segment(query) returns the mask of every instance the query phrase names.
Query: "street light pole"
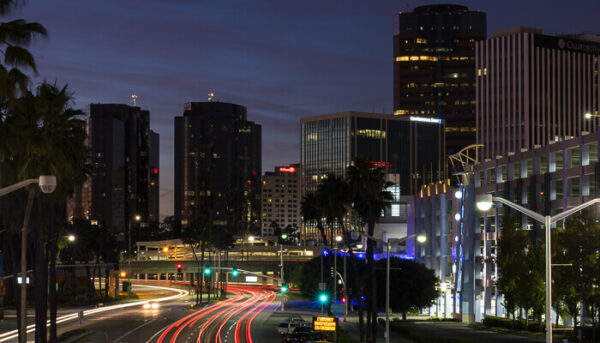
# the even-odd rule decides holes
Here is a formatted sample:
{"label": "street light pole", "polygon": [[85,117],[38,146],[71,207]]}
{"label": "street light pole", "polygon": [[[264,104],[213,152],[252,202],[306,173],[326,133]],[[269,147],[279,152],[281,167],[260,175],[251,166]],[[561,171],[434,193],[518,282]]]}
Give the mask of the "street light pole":
{"label": "street light pole", "polygon": [[280,288],[281,296],[281,310],[282,312],[285,311],[284,293],[283,290],[285,280],[284,278],[284,274],[283,255],[283,244],[280,244],[280,254],[281,272],[280,270],[281,278],[281,290]]}
{"label": "street light pole", "polygon": [[545,257],[546,263],[545,268],[546,278],[545,277],[546,286],[546,343],[552,343],[552,307],[551,290],[552,286],[551,269],[552,265],[551,248],[551,225],[563,219],[592,205],[600,203],[600,198],[594,199],[568,210],[552,216],[544,216],[531,210],[500,197],[494,197],[490,194],[477,195],[476,205],[478,209],[483,212],[488,211],[492,206],[494,202],[499,202],[545,225]]}
{"label": "street light pole", "polygon": [[[33,203],[34,189],[29,189],[28,200],[26,208],[24,221],[22,229],[21,250],[21,286],[20,313],[21,319],[19,325],[19,343],[27,343],[27,317],[26,313],[27,279],[27,261],[26,257],[27,239],[27,228],[29,224],[29,219]],[[28,179],[0,189],[0,196],[3,196],[26,186],[37,183],[43,193],[50,194],[56,189],[56,176],[47,175],[43,175],[36,179]]]}
{"label": "street light pole", "polygon": [[384,232],[381,240],[369,235],[364,234],[364,236],[376,242],[385,243],[387,248],[386,251],[387,255],[386,270],[386,314],[385,337],[385,342],[389,343],[389,336],[390,338],[389,329],[389,315],[390,293],[389,289],[390,281],[390,253],[392,241],[396,244],[406,241],[411,238],[416,237],[419,243],[424,243],[426,240],[426,236],[422,235],[414,234],[408,235],[408,236],[396,239],[388,239],[387,232]]}

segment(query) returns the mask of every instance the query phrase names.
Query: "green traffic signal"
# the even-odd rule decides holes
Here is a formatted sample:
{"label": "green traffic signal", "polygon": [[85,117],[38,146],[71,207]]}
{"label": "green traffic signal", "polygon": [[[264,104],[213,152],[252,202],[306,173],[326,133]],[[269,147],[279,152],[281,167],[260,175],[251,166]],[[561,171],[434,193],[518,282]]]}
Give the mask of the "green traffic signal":
{"label": "green traffic signal", "polygon": [[285,240],[288,238],[288,235],[284,233],[284,234],[281,235],[281,237],[284,241]]}
{"label": "green traffic signal", "polygon": [[281,293],[286,293],[287,291],[287,286],[283,285],[281,287]]}
{"label": "green traffic signal", "polygon": [[237,269],[235,267],[232,271],[232,276],[237,277],[239,273]]}
{"label": "green traffic signal", "polygon": [[209,275],[211,274],[211,270],[207,265],[204,269],[204,274],[208,276]]}
{"label": "green traffic signal", "polygon": [[322,303],[326,303],[328,299],[328,296],[325,294],[321,294],[319,297],[319,301]]}

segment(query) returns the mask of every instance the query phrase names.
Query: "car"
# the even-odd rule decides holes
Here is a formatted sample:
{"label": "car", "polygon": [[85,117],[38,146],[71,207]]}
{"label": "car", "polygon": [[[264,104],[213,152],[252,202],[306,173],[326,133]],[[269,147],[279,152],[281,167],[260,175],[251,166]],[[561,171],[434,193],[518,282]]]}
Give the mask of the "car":
{"label": "car", "polygon": [[278,325],[278,331],[280,335],[284,335],[293,333],[295,328],[308,325],[307,324],[307,323],[304,319],[300,318],[292,318],[290,317],[287,321],[283,322]]}
{"label": "car", "polygon": [[149,302],[144,303],[143,306],[144,309],[148,310],[152,309],[153,310],[159,309],[160,306],[158,302],[149,301]]}
{"label": "car", "polygon": [[312,341],[316,338],[315,334],[311,328],[307,326],[299,326],[294,329],[292,333],[284,335],[283,340],[284,343],[293,342],[303,342]]}

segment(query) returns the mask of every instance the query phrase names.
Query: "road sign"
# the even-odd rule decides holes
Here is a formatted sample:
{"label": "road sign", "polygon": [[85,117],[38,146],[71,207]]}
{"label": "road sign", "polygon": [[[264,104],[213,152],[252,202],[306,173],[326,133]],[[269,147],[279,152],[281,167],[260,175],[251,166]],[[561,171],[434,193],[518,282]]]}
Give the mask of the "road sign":
{"label": "road sign", "polygon": [[333,317],[326,317],[314,316],[313,319],[313,330],[316,331],[322,331],[335,332],[337,328],[337,318]]}

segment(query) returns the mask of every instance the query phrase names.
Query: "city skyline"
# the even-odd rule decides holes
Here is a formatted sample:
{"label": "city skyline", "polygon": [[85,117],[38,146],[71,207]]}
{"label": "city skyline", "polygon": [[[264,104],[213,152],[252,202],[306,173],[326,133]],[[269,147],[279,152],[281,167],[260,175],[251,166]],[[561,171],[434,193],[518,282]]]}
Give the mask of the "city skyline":
{"label": "city skyline", "polygon": [[[355,1],[342,4],[312,1],[286,4],[270,1],[254,2],[250,5],[237,2],[226,7],[218,3],[182,1],[119,2],[105,0],[100,7],[89,3],[31,0],[12,16],[42,23],[50,33],[49,39],[34,42],[32,51],[37,60],[40,76],[33,79],[36,84],[45,79],[69,84],[76,97],[76,107],[83,108],[90,103],[127,103],[132,93],[138,94],[138,105],[151,111],[151,128],[161,134],[161,217],[173,214],[174,117],[182,114],[184,102],[206,100],[208,92],[214,92],[216,100],[240,104],[248,108],[248,119],[263,126],[263,170],[271,170],[273,166],[299,162],[299,121],[301,117],[351,110],[392,113],[393,19],[395,13],[441,1],[414,1],[407,3],[383,1],[376,5]],[[593,1],[582,2],[576,7],[560,7],[558,1],[511,2],[493,3],[470,1],[452,1],[488,13],[488,32],[518,25],[540,27],[545,34],[582,33],[598,33],[600,26],[594,19],[600,5]]]}

